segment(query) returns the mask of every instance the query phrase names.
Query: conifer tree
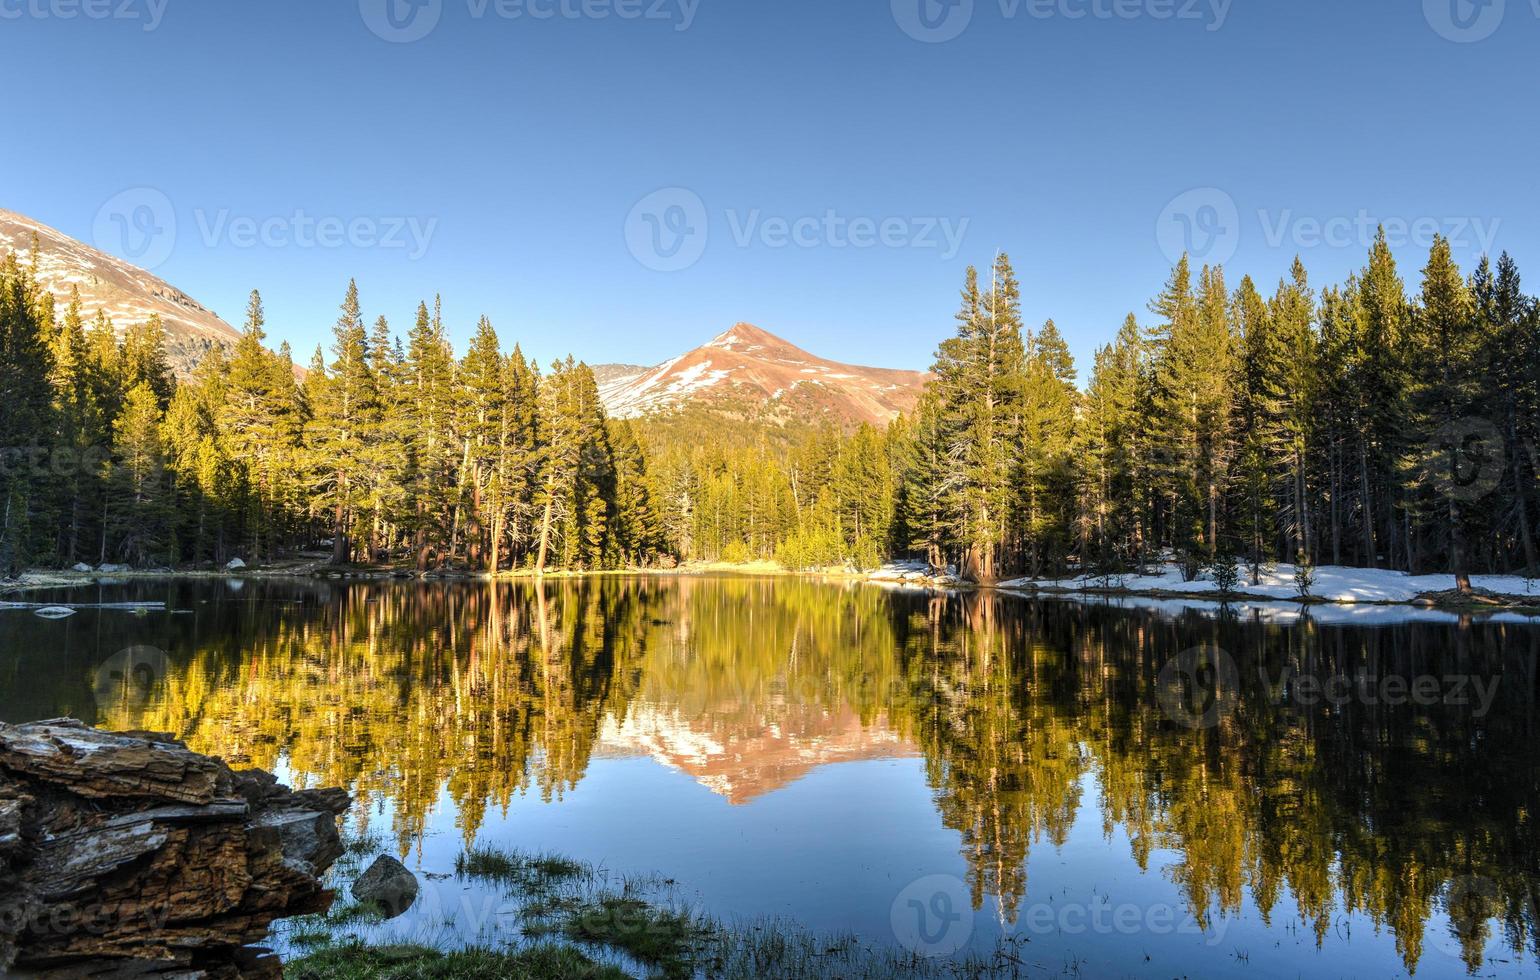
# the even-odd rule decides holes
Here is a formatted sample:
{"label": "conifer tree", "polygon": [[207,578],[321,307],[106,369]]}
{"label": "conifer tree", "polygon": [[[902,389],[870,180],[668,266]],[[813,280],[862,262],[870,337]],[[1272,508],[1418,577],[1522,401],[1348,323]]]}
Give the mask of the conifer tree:
{"label": "conifer tree", "polygon": [[265,346],[265,317],[259,292],[251,291],[243,332],[229,357],[224,396],[217,405],[216,426],[227,450],[240,463],[247,488],[244,519],[248,557],[258,561],[273,547],[284,473],[292,458],[295,429],[293,423],[292,374],[286,383],[273,368],[274,357]]}
{"label": "conifer tree", "polygon": [[51,380],[59,451],[63,456],[62,465],[54,470],[62,476],[59,491],[63,499],[60,509],[64,523],[60,530],[59,551],[63,564],[73,564],[78,561],[84,545],[88,521],[99,509],[99,472],[92,462],[103,455],[109,441],[103,418],[96,402],[78,286],[72,286],[70,301],[52,344],[53,366]]}
{"label": "conifer tree", "polygon": [[949,471],[942,484],[948,501],[949,538],[961,551],[964,574],[978,581],[994,580],[999,549],[1004,542],[1012,494],[1013,459],[1012,446],[1017,442],[1025,355],[1021,329],[1019,288],[1006,254],[998,255],[987,292],[980,291],[976,269],[967,270],[956,336],[941,343],[935,365]]}
{"label": "conifer tree", "polygon": [[161,409],[158,394],[148,380],[140,380],[126,393],[123,411],[114,424],[113,453],[108,466],[108,503],[103,552],[127,562],[143,565],[153,560],[168,562],[174,557],[170,554],[170,494],[160,432]]}
{"label": "conifer tree", "polygon": [[[1424,442],[1420,446],[1423,506],[1430,507],[1441,537],[1447,539],[1446,566],[1454,572],[1459,591],[1471,592],[1468,536],[1475,521],[1464,495],[1468,488],[1461,485],[1459,475],[1471,461],[1461,458],[1467,451],[1502,457],[1501,446],[1467,445],[1462,423],[1473,415],[1482,395],[1482,379],[1476,370],[1484,341],[1470,292],[1452,256],[1448,240],[1436,235],[1424,274],[1420,302],[1410,320],[1407,342],[1410,366],[1408,400],[1410,413]],[[1476,460],[1477,467],[1502,465],[1487,459]],[[1408,541],[1409,554],[1417,556],[1415,541]]]}
{"label": "conifer tree", "polygon": [[43,463],[47,434],[52,428],[52,394],[48,382],[53,362],[32,274],[21,268],[12,252],[0,262],[0,407],[0,529],[0,575],[15,572],[24,563],[42,556],[45,541],[52,537],[52,530],[44,524],[42,508],[48,491],[48,469]]}
{"label": "conifer tree", "polygon": [[1018,546],[1025,554],[1027,572],[1033,576],[1040,575],[1047,560],[1057,565],[1068,554],[1074,534],[1072,448],[1078,396],[1073,359],[1053,320],[1048,320],[1039,334],[1031,338],[1023,376],[1017,429],[1016,520],[1025,544]]}
{"label": "conifer tree", "polygon": [[1105,572],[1115,571],[1133,559],[1137,551],[1138,503],[1135,474],[1139,422],[1136,412],[1139,400],[1142,333],[1132,313],[1126,319],[1115,342],[1098,350],[1075,429],[1075,449],[1080,505],[1079,551],[1084,564]]}
{"label": "conifer tree", "polygon": [[311,420],[306,429],[311,461],[311,498],[321,507],[330,511],[333,537],[332,563],[341,563],[352,557],[356,513],[367,505],[370,442],[380,423],[378,392],[370,364],[369,349],[361,313],[356,282],[350,282],[334,332],[333,363],[315,381]]}

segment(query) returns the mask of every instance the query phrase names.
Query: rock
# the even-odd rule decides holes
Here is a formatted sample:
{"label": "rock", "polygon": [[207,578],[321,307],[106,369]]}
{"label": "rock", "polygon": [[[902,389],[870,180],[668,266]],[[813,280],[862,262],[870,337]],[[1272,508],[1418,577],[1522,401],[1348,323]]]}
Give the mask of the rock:
{"label": "rock", "polygon": [[101,573],[112,574],[124,573],[130,571],[130,566],[119,564],[104,563],[96,567],[96,571]]}
{"label": "rock", "polygon": [[37,971],[40,976],[238,978],[278,976],[277,962],[255,946],[277,918],[324,911],[333,900],[318,878],[342,852],[335,819],[350,803],[342,791],[292,792],[265,773],[235,773],[220,760],[194,753],[168,735],[146,732],[104,733],[69,719],[15,726],[0,724],[0,973]]}
{"label": "rock", "polygon": [[93,568],[88,564],[81,562],[72,566],[71,570],[76,572],[87,573],[93,571]]}
{"label": "rock", "polygon": [[354,883],[351,890],[355,899],[363,903],[373,904],[381,908],[391,917],[399,915],[409,908],[417,896],[419,885],[414,875],[396,859],[387,855],[381,855]]}
{"label": "rock", "polygon": [[225,569],[229,571],[235,571],[244,569],[248,566],[241,558],[235,557],[225,564]]}

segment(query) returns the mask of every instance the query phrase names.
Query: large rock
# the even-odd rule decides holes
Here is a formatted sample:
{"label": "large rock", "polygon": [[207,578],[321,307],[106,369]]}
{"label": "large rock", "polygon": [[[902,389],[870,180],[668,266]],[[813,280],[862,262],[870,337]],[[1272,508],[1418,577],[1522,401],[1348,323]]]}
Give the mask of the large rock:
{"label": "large rock", "polygon": [[277,977],[277,962],[256,947],[275,918],[324,911],[333,900],[318,878],[342,853],[335,819],[350,803],[341,790],[292,792],[264,772],[234,772],[221,761],[194,753],[168,735],[139,732],[109,734],[68,719],[17,726],[0,724],[0,972],[39,976]]}
{"label": "large rock", "polygon": [[357,901],[377,906],[392,918],[406,911],[417,897],[419,886],[415,877],[401,862],[387,855],[382,855],[353,883],[351,891]]}

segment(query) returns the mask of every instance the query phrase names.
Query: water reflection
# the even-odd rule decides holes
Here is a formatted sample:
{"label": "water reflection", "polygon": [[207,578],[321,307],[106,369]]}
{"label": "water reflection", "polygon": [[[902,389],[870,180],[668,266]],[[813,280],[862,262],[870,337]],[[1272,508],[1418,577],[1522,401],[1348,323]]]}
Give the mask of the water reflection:
{"label": "water reflection", "polygon": [[[992,899],[1008,922],[1026,902],[1028,857],[1036,845],[1062,846],[1077,823],[1098,819],[1103,836],[1125,838],[1140,871],[1150,873],[1156,851],[1178,855],[1159,865],[1201,925],[1251,904],[1265,920],[1294,912],[1321,944],[1342,914],[1362,914],[1393,934],[1402,965],[1416,971],[1430,918],[1447,913],[1467,968],[1477,970],[1495,928],[1512,953],[1534,956],[1540,762],[1535,751],[1540,628],[1519,624],[1400,624],[1369,629],[1268,622],[1258,613],[1162,612],[988,596],[933,596],[796,580],[604,578],[531,585],[249,582],[242,592],[190,582],[117,587],[111,597],[156,598],[185,613],[144,617],[90,610],[57,624],[10,612],[0,622],[0,716],[12,721],[70,713],[112,728],[168,731],[239,766],[286,767],[304,784],[349,785],[360,795],[359,818],[386,811],[403,853],[414,847],[446,794],[465,841],[522,793],[558,801],[602,754],[643,754],[691,776],[735,805],[755,800],[831,761],[920,756],[940,822],[958,836],[975,907]],[[1162,667],[1193,648],[1220,650],[1234,662],[1222,711],[1192,727],[1161,707]],[[1384,697],[1385,686],[1300,685],[1299,679],[1438,678],[1436,698]],[[1491,697],[1457,697],[1458,681]]]}

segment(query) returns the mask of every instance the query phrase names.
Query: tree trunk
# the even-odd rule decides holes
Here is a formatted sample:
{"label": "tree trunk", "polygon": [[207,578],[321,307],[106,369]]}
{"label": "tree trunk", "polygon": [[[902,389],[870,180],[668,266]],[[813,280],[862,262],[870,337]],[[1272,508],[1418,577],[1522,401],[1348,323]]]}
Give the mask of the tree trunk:
{"label": "tree trunk", "polygon": [[498,572],[501,558],[500,552],[505,522],[505,509],[501,506],[496,509],[493,520],[487,567],[487,571],[494,575]]}
{"label": "tree trunk", "polygon": [[1372,569],[1378,567],[1374,531],[1375,512],[1373,506],[1367,456],[1367,448],[1360,440],[1359,463],[1361,492],[1362,532],[1362,545],[1364,552],[1361,559],[1364,566]]}
{"label": "tree trunk", "polygon": [[1472,587],[1467,564],[1465,533],[1462,520],[1463,516],[1459,503],[1451,497],[1449,501],[1449,518],[1451,525],[1451,544],[1450,548],[1452,569],[1455,575],[1457,590],[1463,594],[1471,594]]}
{"label": "tree trunk", "polygon": [[538,553],[536,572],[537,576],[543,575],[547,558],[553,512],[553,499],[548,495],[544,511]]}

